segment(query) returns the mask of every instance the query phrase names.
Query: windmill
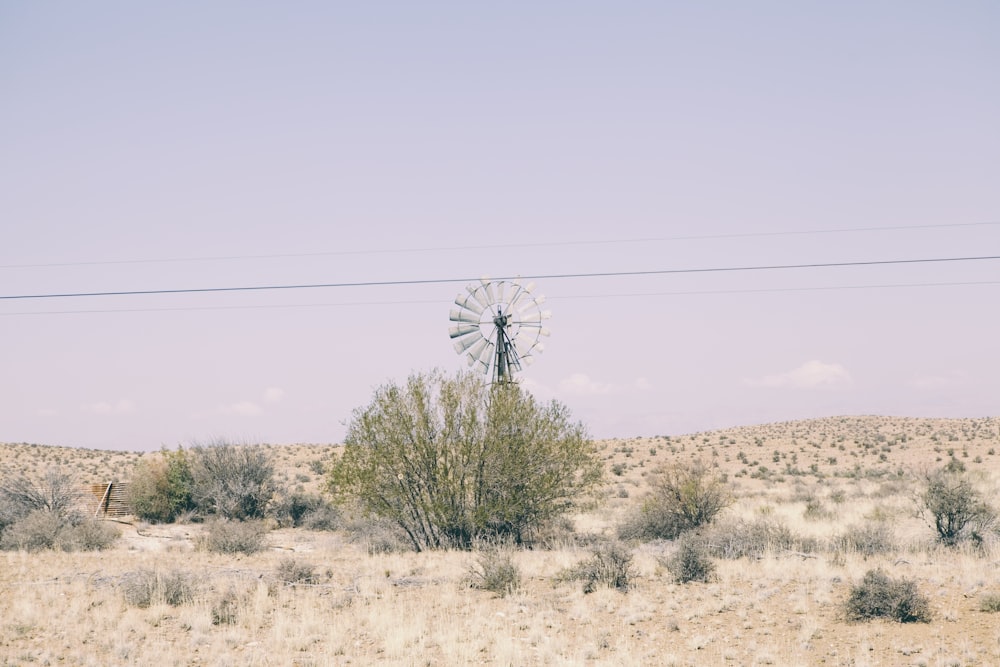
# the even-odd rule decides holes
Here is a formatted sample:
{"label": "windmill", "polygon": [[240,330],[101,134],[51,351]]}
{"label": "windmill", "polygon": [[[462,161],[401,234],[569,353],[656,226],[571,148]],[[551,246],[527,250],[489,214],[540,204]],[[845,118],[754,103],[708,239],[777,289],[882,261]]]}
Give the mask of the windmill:
{"label": "windmill", "polygon": [[546,297],[534,293],[534,283],[523,285],[517,280],[493,281],[483,277],[480,282],[467,285],[465,293],[460,293],[454,301],[458,308],[450,310],[450,320],[454,324],[448,329],[457,353],[466,356],[468,365],[490,375],[494,384],[514,382],[514,372],[533,362],[533,354],[542,352],[544,346],[539,340],[550,333],[541,323],[552,315],[540,308]]}

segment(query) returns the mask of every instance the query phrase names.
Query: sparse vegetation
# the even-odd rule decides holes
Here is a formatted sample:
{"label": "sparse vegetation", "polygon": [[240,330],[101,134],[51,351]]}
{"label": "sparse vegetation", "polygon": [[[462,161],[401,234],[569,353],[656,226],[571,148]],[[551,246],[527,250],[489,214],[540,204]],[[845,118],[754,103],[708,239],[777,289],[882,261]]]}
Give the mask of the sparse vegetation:
{"label": "sparse vegetation", "polygon": [[[206,545],[214,516],[177,523],[94,521],[86,526],[125,533],[103,553],[64,553],[65,526],[41,532],[59,538],[36,551],[0,551],[0,664],[181,663],[194,655],[205,664],[230,663],[315,664],[348,659],[357,663],[502,664],[800,664],[867,662],[874,664],[1000,664],[995,622],[1000,604],[993,569],[1000,543],[991,527],[978,545],[968,537],[955,548],[940,548],[930,514],[913,511],[927,487],[917,473],[939,456],[991,503],[1000,482],[997,459],[986,452],[1000,445],[1000,420],[918,420],[871,417],[774,424],[666,439],[631,438],[594,443],[608,474],[595,501],[548,523],[533,535],[532,550],[512,548],[495,559],[477,541],[470,552],[441,549],[414,555],[412,544],[397,523],[360,513],[349,503],[332,510],[331,534],[305,531],[321,512],[313,509],[323,483],[308,462],[334,460],[340,448],[323,445],[268,446],[280,492],[268,506],[262,551],[211,552]],[[621,546],[623,558],[598,560],[592,556],[615,534],[619,522],[648,497],[660,465],[700,460],[729,490],[735,502],[709,523],[671,540]],[[0,445],[0,487],[20,473],[40,485],[47,469],[60,464],[87,483],[76,487],[89,495],[92,480],[117,479],[107,470],[131,471],[139,460],[156,461],[162,453],[129,454],[26,445]],[[858,594],[859,616],[848,616],[847,599],[877,565],[894,582],[912,582],[901,600],[924,598],[935,636],[898,622],[894,606],[877,604],[879,596]],[[627,562],[628,596],[617,593],[611,563]],[[787,472],[796,455],[803,471],[818,462],[822,477]],[[773,470],[766,480],[749,477],[760,459]],[[699,582],[703,555],[714,569],[707,585]],[[853,625],[890,609],[867,629]],[[686,541],[699,558],[680,558]],[[770,459],[776,449],[782,453],[776,470]],[[282,480],[296,486],[280,493]],[[622,475],[610,472],[620,462]]]}

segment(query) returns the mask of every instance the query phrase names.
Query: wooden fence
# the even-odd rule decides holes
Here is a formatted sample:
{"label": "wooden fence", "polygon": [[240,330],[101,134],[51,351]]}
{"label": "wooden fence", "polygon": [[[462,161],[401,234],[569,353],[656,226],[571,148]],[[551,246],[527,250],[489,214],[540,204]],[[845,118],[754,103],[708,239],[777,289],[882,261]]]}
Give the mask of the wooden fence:
{"label": "wooden fence", "polygon": [[91,484],[86,487],[83,496],[83,510],[89,515],[98,518],[113,518],[126,516],[130,514],[127,504],[127,483],[109,482],[101,484]]}

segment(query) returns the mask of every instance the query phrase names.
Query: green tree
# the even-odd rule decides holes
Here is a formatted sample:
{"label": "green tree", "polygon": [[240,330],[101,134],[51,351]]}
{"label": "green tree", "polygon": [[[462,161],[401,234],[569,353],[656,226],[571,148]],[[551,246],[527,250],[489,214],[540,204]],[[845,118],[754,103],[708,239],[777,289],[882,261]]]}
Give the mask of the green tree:
{"label": "green tree", "polygon": [[367,513],[392,520],[405,531],[415,549],[450,547],[469,549],[478,538],[507,538],[523,544],[534,530],[567,511],[597,486],[603,471],[582,424],[572,421],[567,408],[555,401],[544,406],[515,384],[488,386],[480,376],[463,373],[450,378],[437,371],[412,375],[404,386],[389,384],[377,389],[371,404],[355,411],[349,424],[342,456],[332,465],[328,486],[340,502],[356,500]]}
{"label": "green tree", "polygon": [[172,522],[181,514],[195,508],[192,496],[193,482],[191,467],[187,452],[179,447],[176,451],[162,450],[161,457],[141,460],[135,469],[128,490],[128,501],[132,511],[136,516],[148,521],[161,522]]}

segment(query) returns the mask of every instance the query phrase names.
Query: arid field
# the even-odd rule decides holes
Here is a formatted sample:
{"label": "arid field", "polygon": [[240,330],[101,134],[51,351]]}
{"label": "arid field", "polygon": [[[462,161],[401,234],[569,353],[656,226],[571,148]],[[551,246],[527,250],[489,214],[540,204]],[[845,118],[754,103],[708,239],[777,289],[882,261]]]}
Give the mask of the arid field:
{"label": "arid field", "polygon": [[[148,524],[126,518],[118,523],[122,536],[108,551],[0,551],[0,657],[3,665],[576,665],[1000,665],[1000,565],[1000,540],[994,527],[980,545],[941,546],[918,505],[927,475],[953,460],[960,462],[985,498],[997,508],[1000,485],[1000,419],[939,419],[844,417],[764,425],[685,435],[605,440],[596,444],[607,467],[601,500],[535,549],[511,553],[522,576],[521,587],[506,596],[470,586],[470,570],[482,561],[480,552],[383,550],[378,534],[347,527],[324,531],[277,527],[266,534],[267,550],[251,555],[223,555],[199,548],[200,523]],[[795,542],[767,546],[759,556],[714,559],[715,575],[708,583],[675,583],[665,564],[678,546],[670,541],[625,543],[634,558],[627,591],[601,586],[590,592],[566,573],[592,556],[595,546],[617,537],[618,527],[641,503],[659,466],[699,460],[724,479],[735,499],[716,522],[765,521],[785,527]],[[2,474],[33,473],[54,465],[72,470],[81,484],[126,481],[138,460],[161,455],[10,444],[0,445]],[[930,622],[849,621],[844,610],[851,588],[870,570],[880,568],[892,577],[912,580],[929,601]],[[323,467],[339,449],[328,445],[275,445],[271,447],[282,485],[316,493],[324,487]],[[893,548],[870,554],[842,537],[863,526],[880,526]],[[157,594],[143,602],[135,594],[143,576],[157,582]]]}

